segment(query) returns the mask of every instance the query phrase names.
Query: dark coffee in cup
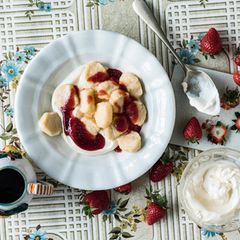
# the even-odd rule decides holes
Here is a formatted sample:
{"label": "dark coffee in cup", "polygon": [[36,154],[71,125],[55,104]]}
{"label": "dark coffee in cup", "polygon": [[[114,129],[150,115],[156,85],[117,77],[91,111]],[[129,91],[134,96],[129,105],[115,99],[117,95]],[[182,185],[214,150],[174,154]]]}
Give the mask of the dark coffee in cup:
{"label": "dark coffee in cup", "polygon": [[24,178],[21,173],[14,169],[10,168],[5,168],[1,170],[0,171],[0,204],[3,204],[12,203],[21,198],[22,194],[24,193],[25,187],[25,182]]}

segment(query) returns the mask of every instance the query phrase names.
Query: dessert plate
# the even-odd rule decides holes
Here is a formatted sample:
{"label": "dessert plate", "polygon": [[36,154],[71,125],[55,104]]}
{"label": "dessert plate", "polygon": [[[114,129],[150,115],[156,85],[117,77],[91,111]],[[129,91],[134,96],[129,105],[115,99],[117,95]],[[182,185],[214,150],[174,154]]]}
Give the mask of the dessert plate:
{"label": "dessert plate", "polygon": [[[64,37],[54,41],[41,50],[26,68],[19,84],[15,100],[15,112],[16,124],[21,141],[25,149],[36,164],[51,177],[63,183],[72,187],[91,190],[108,189],[130,182],[145,173],[159,158],[164,151],[171,137],[175,120],[175,102],[173,90],[168,77],[162,66],[152,54],[137,42],[121,34],[105,31],[95,30],[71,33]],[[79,154],[66,144],[62,136],[50,137],[41,132],[38,126],[38,120],[45,111],[52,111],[51,104],[51,99],[54,89],[75,69],[81,65],[91,61],[97,61],[106,66],[116,68],[125,72],[133,72],[142,80],[144,88],[144,99],[148,113],[148,118],[141,131],[143,139],[143,147],[137,153],[113,152],[96,156],[90,156]]]}

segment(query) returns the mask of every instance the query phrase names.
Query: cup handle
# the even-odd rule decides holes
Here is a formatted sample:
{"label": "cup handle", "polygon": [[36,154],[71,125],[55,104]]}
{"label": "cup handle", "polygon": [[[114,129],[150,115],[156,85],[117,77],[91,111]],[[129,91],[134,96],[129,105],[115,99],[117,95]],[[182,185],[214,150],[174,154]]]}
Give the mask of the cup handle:
{"label": "cup handle", "polygon": [[51,195],[53,192],[54,186],[52,184],[42,181],[41,182],[33,183],[29,183],[27,189],[27,190],[29,194],[38,195]]}

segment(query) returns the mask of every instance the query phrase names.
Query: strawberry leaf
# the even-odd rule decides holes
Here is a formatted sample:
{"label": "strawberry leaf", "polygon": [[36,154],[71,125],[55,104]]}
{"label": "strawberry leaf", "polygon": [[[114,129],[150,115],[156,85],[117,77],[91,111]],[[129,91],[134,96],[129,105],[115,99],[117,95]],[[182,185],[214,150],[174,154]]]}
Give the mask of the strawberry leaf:
{"label": "strawberry leaf", "polygon": [[123,238],[130,238],[134,237],[134,236],[127,232],[123,232],[122,235]]}
{"label": "strawberry leaf", "polygon": [[114,227],[110,232],[109,234],[114,234],[112,233],[116,234],[119,234],[121,232],[121,228],[119,227]]}

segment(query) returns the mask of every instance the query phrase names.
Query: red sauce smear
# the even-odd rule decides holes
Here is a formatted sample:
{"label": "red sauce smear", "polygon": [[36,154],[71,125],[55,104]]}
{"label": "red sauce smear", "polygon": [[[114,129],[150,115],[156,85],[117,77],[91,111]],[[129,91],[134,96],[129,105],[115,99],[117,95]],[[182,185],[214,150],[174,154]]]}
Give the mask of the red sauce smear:
{"label": "red sauce smear", "polygon": [[110,79],[111,80],[115,82],[119,83],[119,80],[122,74],[122,72],[116,69],[110,68],[107,70],[108,75]]}
{"label": "red sauce smear", "polygon": [[106,91],[105,90],[101,90],[97,92],[97,96],[101,97],[102,96],[107,96],[108,95]]}
{"label": "red sauce smear", "polygon": [[122,149],[118,146],[113,150],[116,152],[122,152]]}
{"label": "red sauce smear", "polygon": [[117,116],[114,120],[113,126],[115,127],[117,131],[122,132],[124,132],[128,130],[129,125],[127,117],[123,115],[118,115],[120,116]]}
{"label": "red sauce smear", "polygon": [[103,82],[109,79],[109,77],[107,73],[101,72],[97,72],[96,74],[88,78],[88,81],[95,82],[93,83],[99,82]]}
{"label": "red sauce smear", "polygon": [[127,107],[126,111],[132,123],[135,124],[137,121],[139,116],[138,115],[138,110],[137,106],[135,102],[131,102]]}
{"label": "red sauce smear", "polygon": [[63,115],[63,119],[64,131],[67,136],[70,136],[74,143],[81,148],[88,151],[93,151],[101,149],[105,146],[105,141],[104,137],[100,134],[99,133],[95,136],[88,132],[86,128],[84,123],[83,123],[77,118],[72,115],[72,111],[74,110],[74,97],[77,93],[78,95],[78,90],[76,86],[72,89],[72,91],[70,97],[68,101],[65,106],[61,109],[61,111]]}

